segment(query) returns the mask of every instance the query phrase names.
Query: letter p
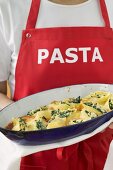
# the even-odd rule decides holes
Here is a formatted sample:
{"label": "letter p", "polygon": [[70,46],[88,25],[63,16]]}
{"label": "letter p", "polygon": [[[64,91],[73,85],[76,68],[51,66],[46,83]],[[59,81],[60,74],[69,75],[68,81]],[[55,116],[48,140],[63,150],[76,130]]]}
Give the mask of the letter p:
{"label": "letter p", "polygon": [[38,64],[42,64],[42,60],[46,59],[46,57],[47,59],[49,55],[49,51],[46,49],[39,49],[38,52]]}

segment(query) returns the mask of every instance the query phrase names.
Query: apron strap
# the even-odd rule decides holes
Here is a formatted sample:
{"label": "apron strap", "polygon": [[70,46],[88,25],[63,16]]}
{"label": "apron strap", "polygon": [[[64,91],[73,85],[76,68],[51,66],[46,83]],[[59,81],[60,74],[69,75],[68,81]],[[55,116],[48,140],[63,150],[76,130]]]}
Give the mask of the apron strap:
{"label": "apron strap", "polygon": [[30,29],[35,28],[38,16],[39,12],[40,4],[41,0],[32,0],[31,5],[30,11],[29,14],[27,21],[26,29]]}
{"label": "apron strap", "polygon": [[108,13],[106,5],[105,0],[100,0],[100,5],[102,13],[103,18],[105,23],[105,27],[109,27],[110,29],[110,22]]}
{"label": "apron strap", "polygon": [[[27,22],[26,29],[30,29],[35,28],[38,17],[40,5],[41,0],[32,0],[31,6]],[[100,0],[100,5],[102,13],[103,18],[105,23],[105,27],[109,27],[110,29],[110,22],[107,9],[106,5],[105,0]]]}

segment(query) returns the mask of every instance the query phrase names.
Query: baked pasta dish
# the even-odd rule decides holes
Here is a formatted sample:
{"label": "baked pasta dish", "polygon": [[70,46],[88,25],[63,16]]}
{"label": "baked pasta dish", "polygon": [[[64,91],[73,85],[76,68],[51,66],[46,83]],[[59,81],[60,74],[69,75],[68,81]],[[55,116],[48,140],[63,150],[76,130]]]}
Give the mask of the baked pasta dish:
{"label": "baked pasta dish", "polygon": [[110,92],[100,91],[96,91],[82,98],[80,96],[76,98],[68,98],[61,101],[53,101],[49,104],[47,105],[34,110],[29,111],[26,116],[11,119],[13,120],[5,127],[8,129],[16,131],[28,131],[41,130],[55,128],[62,127],[70,125],[72,125],[87,121],[95,118],[113,110],[113,96]]}

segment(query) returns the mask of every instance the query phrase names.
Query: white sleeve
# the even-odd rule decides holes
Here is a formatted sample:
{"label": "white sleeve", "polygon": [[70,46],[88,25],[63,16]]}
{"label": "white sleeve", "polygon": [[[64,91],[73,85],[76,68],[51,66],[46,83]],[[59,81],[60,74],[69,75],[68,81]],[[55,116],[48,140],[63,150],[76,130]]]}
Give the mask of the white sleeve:
{"label": "white sleeve", "polygon": [[10,50],[5,42],[5,41],[1,32],[0,33],[0,81],[3,81],[8,80],[9,74],[10,74],[10,70],[11,56],[11,50]]}
{"label": "white sleeve", "polygon": [[[10,48],[9,48],[5,38],[4,37],[4,33],[3,35],[4,30],[3,29],[3,25],[1,21],[2,16],[2,12],[1,8],[0,9],[0,82],[3,81],[8,80],[8,79],[10,72],[11,55],[11,53],[12,53]],[[1,0],[0,2],[0,7],[1,7]]]}

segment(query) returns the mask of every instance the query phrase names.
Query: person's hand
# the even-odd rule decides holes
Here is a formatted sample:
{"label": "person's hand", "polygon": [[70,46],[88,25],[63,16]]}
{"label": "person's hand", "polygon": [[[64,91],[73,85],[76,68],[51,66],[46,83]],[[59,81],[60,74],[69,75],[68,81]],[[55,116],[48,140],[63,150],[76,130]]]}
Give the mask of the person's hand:
{"label": "person's hand", "polygon": [[113,129],[113,124],[112,122],[109,126],[110,129]]}
{"label": "person's hand", "polygon": [[1,93],[0,94],[0,110],[12,103],[14,102],[11,100],[5,95]]}

